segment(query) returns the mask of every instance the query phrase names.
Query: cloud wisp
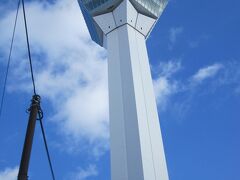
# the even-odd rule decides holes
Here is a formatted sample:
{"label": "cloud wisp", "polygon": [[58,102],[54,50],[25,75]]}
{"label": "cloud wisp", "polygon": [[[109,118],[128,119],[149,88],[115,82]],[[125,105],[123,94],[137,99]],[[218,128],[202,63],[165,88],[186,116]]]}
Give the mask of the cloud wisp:
{"label": "cloud wisp", "polygon": [[92,164],[91,164],[85,169],[81,168],[77,168],[77,170],[75,172],[71,173],[67,179],[76,180],[84,180],[88,179],[92,177],[94,177],[98,175],[98,172],[96,166]]}
{"label": "cloud wisp", "polygon": [[182,34],[184,30],[184,28],[182,27],[172,27],[171,29],[170,27],[169,34],[169,41],[170,41],[169,45],[169,49],[172,50],[177,41],[178,36]]}
{"label": "cloud wisp", "polygon": [[15,180],[17,179],[18,171],[19,168],[17,167],[13,167],[15,168],[6,168],[2,171],[0,171],[0,179],[3,180]]}
{"label": "cloud wisp", "polygon": [[212,65],[199,69],[197,73],[193,75],[192,79],[192,83],[200,83],[209,78],[211,78],[215,76],[223,67],[223,65],[218,63]]}
{"label": "cloud wisp", "polygon": [[179,88],[180,84],[175,80],[174,80],[173,76],[182,68],[180,60],[173,61],[171,60],[166,63],[160,63],[158,66],[158,70],[157,74],[158,74],[157,78],[155,78],[153,82],[155,94],[157,102],[158,105],[161,110],[165,110],[170,99],[170,97],[179,91],[181,90]]}
{"label": "cloud wisp", "polygon": [[[181,79],[175,77],[180,74],[180,70],[184,68],[179,60],[175,60],[162,63],[158,66],[157,78],[155,78],[153,82],[154,84],[155,95],[157,100],[158,105],[158,109],[162,112],[172,110],[180,116],[178,117],[183,117],[188,111],[191,106],[192,100],[198,95],[205,93],[205,95],[216,91],[225,87],[231,87],[233,94],[239,95],[240,79],[240,70],[239,72],[240,64],[235,61],[230,61],[226,63],[216,63],[200,68],[193,74]],[[173,103],[172,99],[175,95],[179,95],[185,98],[179,98],[182,100],[178,101],[176,98]],[[171,106],[171,109],[167,108]]]}

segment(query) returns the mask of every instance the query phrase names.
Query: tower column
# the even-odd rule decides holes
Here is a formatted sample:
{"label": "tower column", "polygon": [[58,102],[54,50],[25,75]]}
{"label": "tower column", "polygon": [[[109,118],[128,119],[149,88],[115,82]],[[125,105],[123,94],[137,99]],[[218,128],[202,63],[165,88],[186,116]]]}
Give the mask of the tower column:
{"label": "tower column", "polygon": [[111,174],[112,180],[168,180],[168,175],[163,145],[153,87],[145,40],[156,20],[143,15],[137,12],[129,1],[124,1],[112,12],[94,17],[95,21],[103,31],[105,35],[105,44],[108,51],[108,67],[109,89],[110,134],[111,158]]}

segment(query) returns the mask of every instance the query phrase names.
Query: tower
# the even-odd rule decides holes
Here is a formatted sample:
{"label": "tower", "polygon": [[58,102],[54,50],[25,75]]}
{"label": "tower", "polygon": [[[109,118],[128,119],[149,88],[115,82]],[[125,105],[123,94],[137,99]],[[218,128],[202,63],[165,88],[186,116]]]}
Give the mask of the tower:
{"label": "tower", "polygon": [[169,180],[168,175],[159,121],[148,58],[146,46],[145,42],[151,31],[167,4],[167,0],[78,0],[91,36],[94,41],[108,50],[108,71],[109,93],[110,131],[111,171],[111,176],[112,180]]}

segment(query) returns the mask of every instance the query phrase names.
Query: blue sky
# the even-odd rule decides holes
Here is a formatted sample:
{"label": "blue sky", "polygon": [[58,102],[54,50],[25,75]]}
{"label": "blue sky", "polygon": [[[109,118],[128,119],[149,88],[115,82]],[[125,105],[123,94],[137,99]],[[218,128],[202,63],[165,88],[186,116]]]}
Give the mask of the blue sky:
{"label": "blue sky", "polygon": [[[240,15],[239,9],[240,3],[236,0],[231,1],[183,0],[179,1],[171,0],[148,40],[147,43],[157,101],[166,155],[170,179],[175,180],[240,180],[240,143],[239,139],[240,133],[240,53],[239,49]],[[76,0],[60,0],[50,3],[39,1],[27,1],[26,6],[28,14],[30,39],[33,55],[33,63],[35,72],[37,89],[42,98],[42,107],[45,113],[44,123],[55,172],[57,179],[70,180],[110,180],[107,86],[107,64],[106,51],[93,43],[90,38]],[[27,61],[25,40],[22,17],[20,12],[4,108],[0,123],[0,179],[13,180],[17,174],[27,122],[28,115],[24,112],[29,106],[31,94],[30,76]],[[10,42],[16,5],[16,1],[1,1],[0,6],[0,85],[2,91],[3,79]],[[39,180],[51,178],[39,125],[37,123],[29,172],[30,179]]]}

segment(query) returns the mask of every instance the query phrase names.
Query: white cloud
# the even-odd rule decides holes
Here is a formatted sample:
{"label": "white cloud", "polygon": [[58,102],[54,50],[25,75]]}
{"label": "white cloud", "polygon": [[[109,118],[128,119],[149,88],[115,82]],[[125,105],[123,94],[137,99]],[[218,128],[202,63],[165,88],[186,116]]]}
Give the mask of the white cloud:
{"label": "white cloud", "polygon": [[155,94],[157,102],[158,105],[161,110],[164,110],[165,109],[170,98],[173,94],[177,93],[180,89],[178,82],[172,79],[172,76],[181,69],[181,65],[180,61],[169,61],[166,63],[160,63],[160,65],[158,67],[158,76],[153,82]]}
{"label": "white cloud", "polygon": [[[97,154],[102,154],[97,150],[104,150],[108,140],[108,103],[107,80],[107,68],[106,53],[104,49],[93,43],[90,37],[77,2],[73,0],[60,0],[51,5],[42,1],[27,3],[26,7],[30,38],[37,89],[43,100],[47,98],[54,106],[54,114],[52,114],[52,121],[59,125],[55,128],[60,130],[60,132],[74,143],[79,142],[83,139],[87,140]],[[14,76],[8,79],[11,80],[9,89],[13,91],[20,90],[23,92],[31,92],[32,87],[30,81],[29,66],[26,57],[26,46],[22,14],[20,14],[13,54],[12,65]],[[0,21],[0,46],[1,52],[7,56],[11,34],[12,24],[16,12],[9,12]],[[14,82],[18,82],[17,86]]]}
{"label": "white cloud", "polygon": [[0,179],[3,180],[17,180],[18,171],[18,167],[14,167],[16,168],[7,168],[2,171],[0,171]]}
{"label": "white cloud", "polygon": [[210,35],[202,34],[204,35],[196,36],[198,37],[194,39],[196,40],[192,40],[188,42],[189,47],[191,48],[195,48],[199,47],[200,44],[207,41],[207,39],[208,41],[210,37],[208,36]]}
{"label": "white cloud", "polygon": [[182,27],[172,27],[169,31],[169,41],[170,39],[169,49],[171,50],[175,44],[177,40],[177,37],[181,34],[183,33],[184,28]]}
{"label": "white cloud", "polygon": [[[184,114],[190,107],[191,100],[196,96],[196,91],[203,90],[203,88],[206,93],[210,93],[216,91],[218,87],[222,87],[227,86],[232,87],[232,93],[239,94],[240,81],[239,80],[240,78],[239,63],[234,61],[230,61],[227,63],[217,63],[201,68],[194,74],[191,76],[185,78],[187,79],[180,79],[176,78],[175,74],[181,70],[182,66],[179,60],[177,61],[169,61],[166,63],[161,63],[158,67],[158,72],[155,67],[153,69],[155,74],[159,76],[153,81],[154,85],[155,95],[157,100],[158,106],[160,110],[166,110],[169,104],[172,106],[177,106],[176,110],[179,111],[178,114]],[[171,99],[174,94],[180,94],[186,98],[181,102],[172,102]],[[211,78],[211,81],[207,81],[208,84],[206,86],[202,86],[203,81]]]}
{"label": "white cloud", "polygon": [[206,79],[213,77],[218,73],[221,68],[223,68],[223,65],[221,64],[215,64],[199,69],[197,73],[193,75],[193,76],[191,81],[194,83],[200,83]]}
{"label": "white cloud", "polygon": [[176,89],[176,84],[171,84],[167,78],[165,77],[159,77],[158,79],[154,80],[154,87],[156,99],[159,106],[159,108],[164,109],[166,108],[167,103],[170,96],[175,93]]}
{"label": "white cloud", "polygon": [[85,180],[90,179],[90,178],[98,175],[98,172],[95,165],[90,164],[86,169],[78,168],[78,170],[76,172],[72,173],[71,174],[69,178],[66,179],[77,180]]}
{"label": "white cloud", "polygon": [[162,63],[160,63],[157,67],[157,71],[155,67],[154,70],[154,71],[161,76],[168,77],[170,77],[177,72],[182,68],[181,61],[180,59],[175,59],[177,60],[170,60],[166,62]]}

